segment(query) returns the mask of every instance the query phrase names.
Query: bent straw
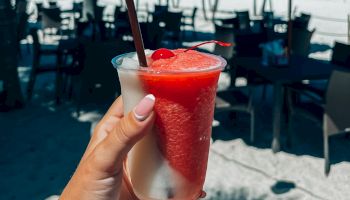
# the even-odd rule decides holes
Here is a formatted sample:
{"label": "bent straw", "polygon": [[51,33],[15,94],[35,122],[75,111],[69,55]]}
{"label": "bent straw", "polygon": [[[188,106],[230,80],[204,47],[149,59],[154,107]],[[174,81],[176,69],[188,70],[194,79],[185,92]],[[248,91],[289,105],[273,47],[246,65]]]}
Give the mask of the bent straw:
{"label": "bent straw", "polygon": [[139,65],[143,67],[147,67],[147,63],[145,54],[144,49],[144,45],[139,25],[135,8],[134,1],[132,0],[126,0],[127,7],[128,11],[129,20],[131,27],[134,43],[138,58],[139,62]]}

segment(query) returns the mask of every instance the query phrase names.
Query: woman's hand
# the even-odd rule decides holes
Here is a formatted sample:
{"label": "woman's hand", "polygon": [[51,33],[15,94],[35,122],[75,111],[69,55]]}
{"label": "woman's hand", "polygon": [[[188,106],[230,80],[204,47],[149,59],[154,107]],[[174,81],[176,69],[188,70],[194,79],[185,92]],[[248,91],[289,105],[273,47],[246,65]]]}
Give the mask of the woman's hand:
{"label": "woman's hand", "polygon": [[153,125],[154,121],[153,109],[156,98],[152,95],[146,95],[139,103],[127,116],[123,116],[123,104],[121,96],[114,102],[105,115],[95,128],[93,135],[76,171],[65,188],[60,198],[62,200],[107,200],[128,199],[132,198],[126,189],[125,185],[122,186],[123,168],[123,161],[130,150],[136,142],[149,132]]}

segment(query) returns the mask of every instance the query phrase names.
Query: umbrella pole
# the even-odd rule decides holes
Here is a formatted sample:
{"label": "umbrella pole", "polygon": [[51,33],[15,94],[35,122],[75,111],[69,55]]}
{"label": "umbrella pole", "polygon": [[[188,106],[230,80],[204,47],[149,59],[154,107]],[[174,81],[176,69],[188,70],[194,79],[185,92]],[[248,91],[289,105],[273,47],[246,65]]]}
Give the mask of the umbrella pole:
{"label": "umbrella pole", "polygon": [[291,14],[292,4],[292,0],[289,0],[288,3],[288,43],[287,54],[288,58],[289,58],[291,54],[292,42],[292,18]]}
{"label": "umbrella pole", "polygon": [[253,12],[254,16],[257,16],[256,5],[256,0],[253,0]]}

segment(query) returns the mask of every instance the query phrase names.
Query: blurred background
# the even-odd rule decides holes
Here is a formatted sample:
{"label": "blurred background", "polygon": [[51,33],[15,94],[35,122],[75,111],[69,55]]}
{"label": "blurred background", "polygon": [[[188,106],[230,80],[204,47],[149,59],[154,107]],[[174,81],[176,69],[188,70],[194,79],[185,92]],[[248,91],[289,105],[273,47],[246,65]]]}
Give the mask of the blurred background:
{"label": "blurred background", "polygon": [[[220,77],[215,107],[212,138],[207,175],[204,189],[207,193],[206,199],[255,199],[348,199],[350,195],[350,80],[350,0],[344,0],[135,0],[136,7],[145,46],[149,49],[168,48],[187,48],[204,41],[217,40],[234,43],[232,47],[222,47],[211,44],[201,46],[197,50],[221,55],[229,62]],[[0,8],[0,199],[42,199],[48,200],[57,199],[74,171],[89,140],[91,132],[108,107],[121,92],[117,73],[110,62],[113,57],[122,53],[134,51],[134,47],[125,2],[120,0],[1,0]]]}

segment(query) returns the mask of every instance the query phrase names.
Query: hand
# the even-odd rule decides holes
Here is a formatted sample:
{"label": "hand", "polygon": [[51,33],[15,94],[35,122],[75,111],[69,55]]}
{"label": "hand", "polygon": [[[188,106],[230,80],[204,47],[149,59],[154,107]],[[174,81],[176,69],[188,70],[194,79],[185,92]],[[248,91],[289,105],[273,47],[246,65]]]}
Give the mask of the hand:
{"label": "hand", "polygon": [[86,150],[78,166],[76,171],[62,193],[60,200],[102,200],[133,199],[122,182],[123,172],[123,161],[130,150],[136,142],[142,138],[145,134],[149,132],[153,125],[154,121],[153,106],[154,108],[155,99],[153,95],[146,95],[139,103],[127,116],[123,116],[123,103],[121,97],[117,98],[105,115],[96,127]]}

